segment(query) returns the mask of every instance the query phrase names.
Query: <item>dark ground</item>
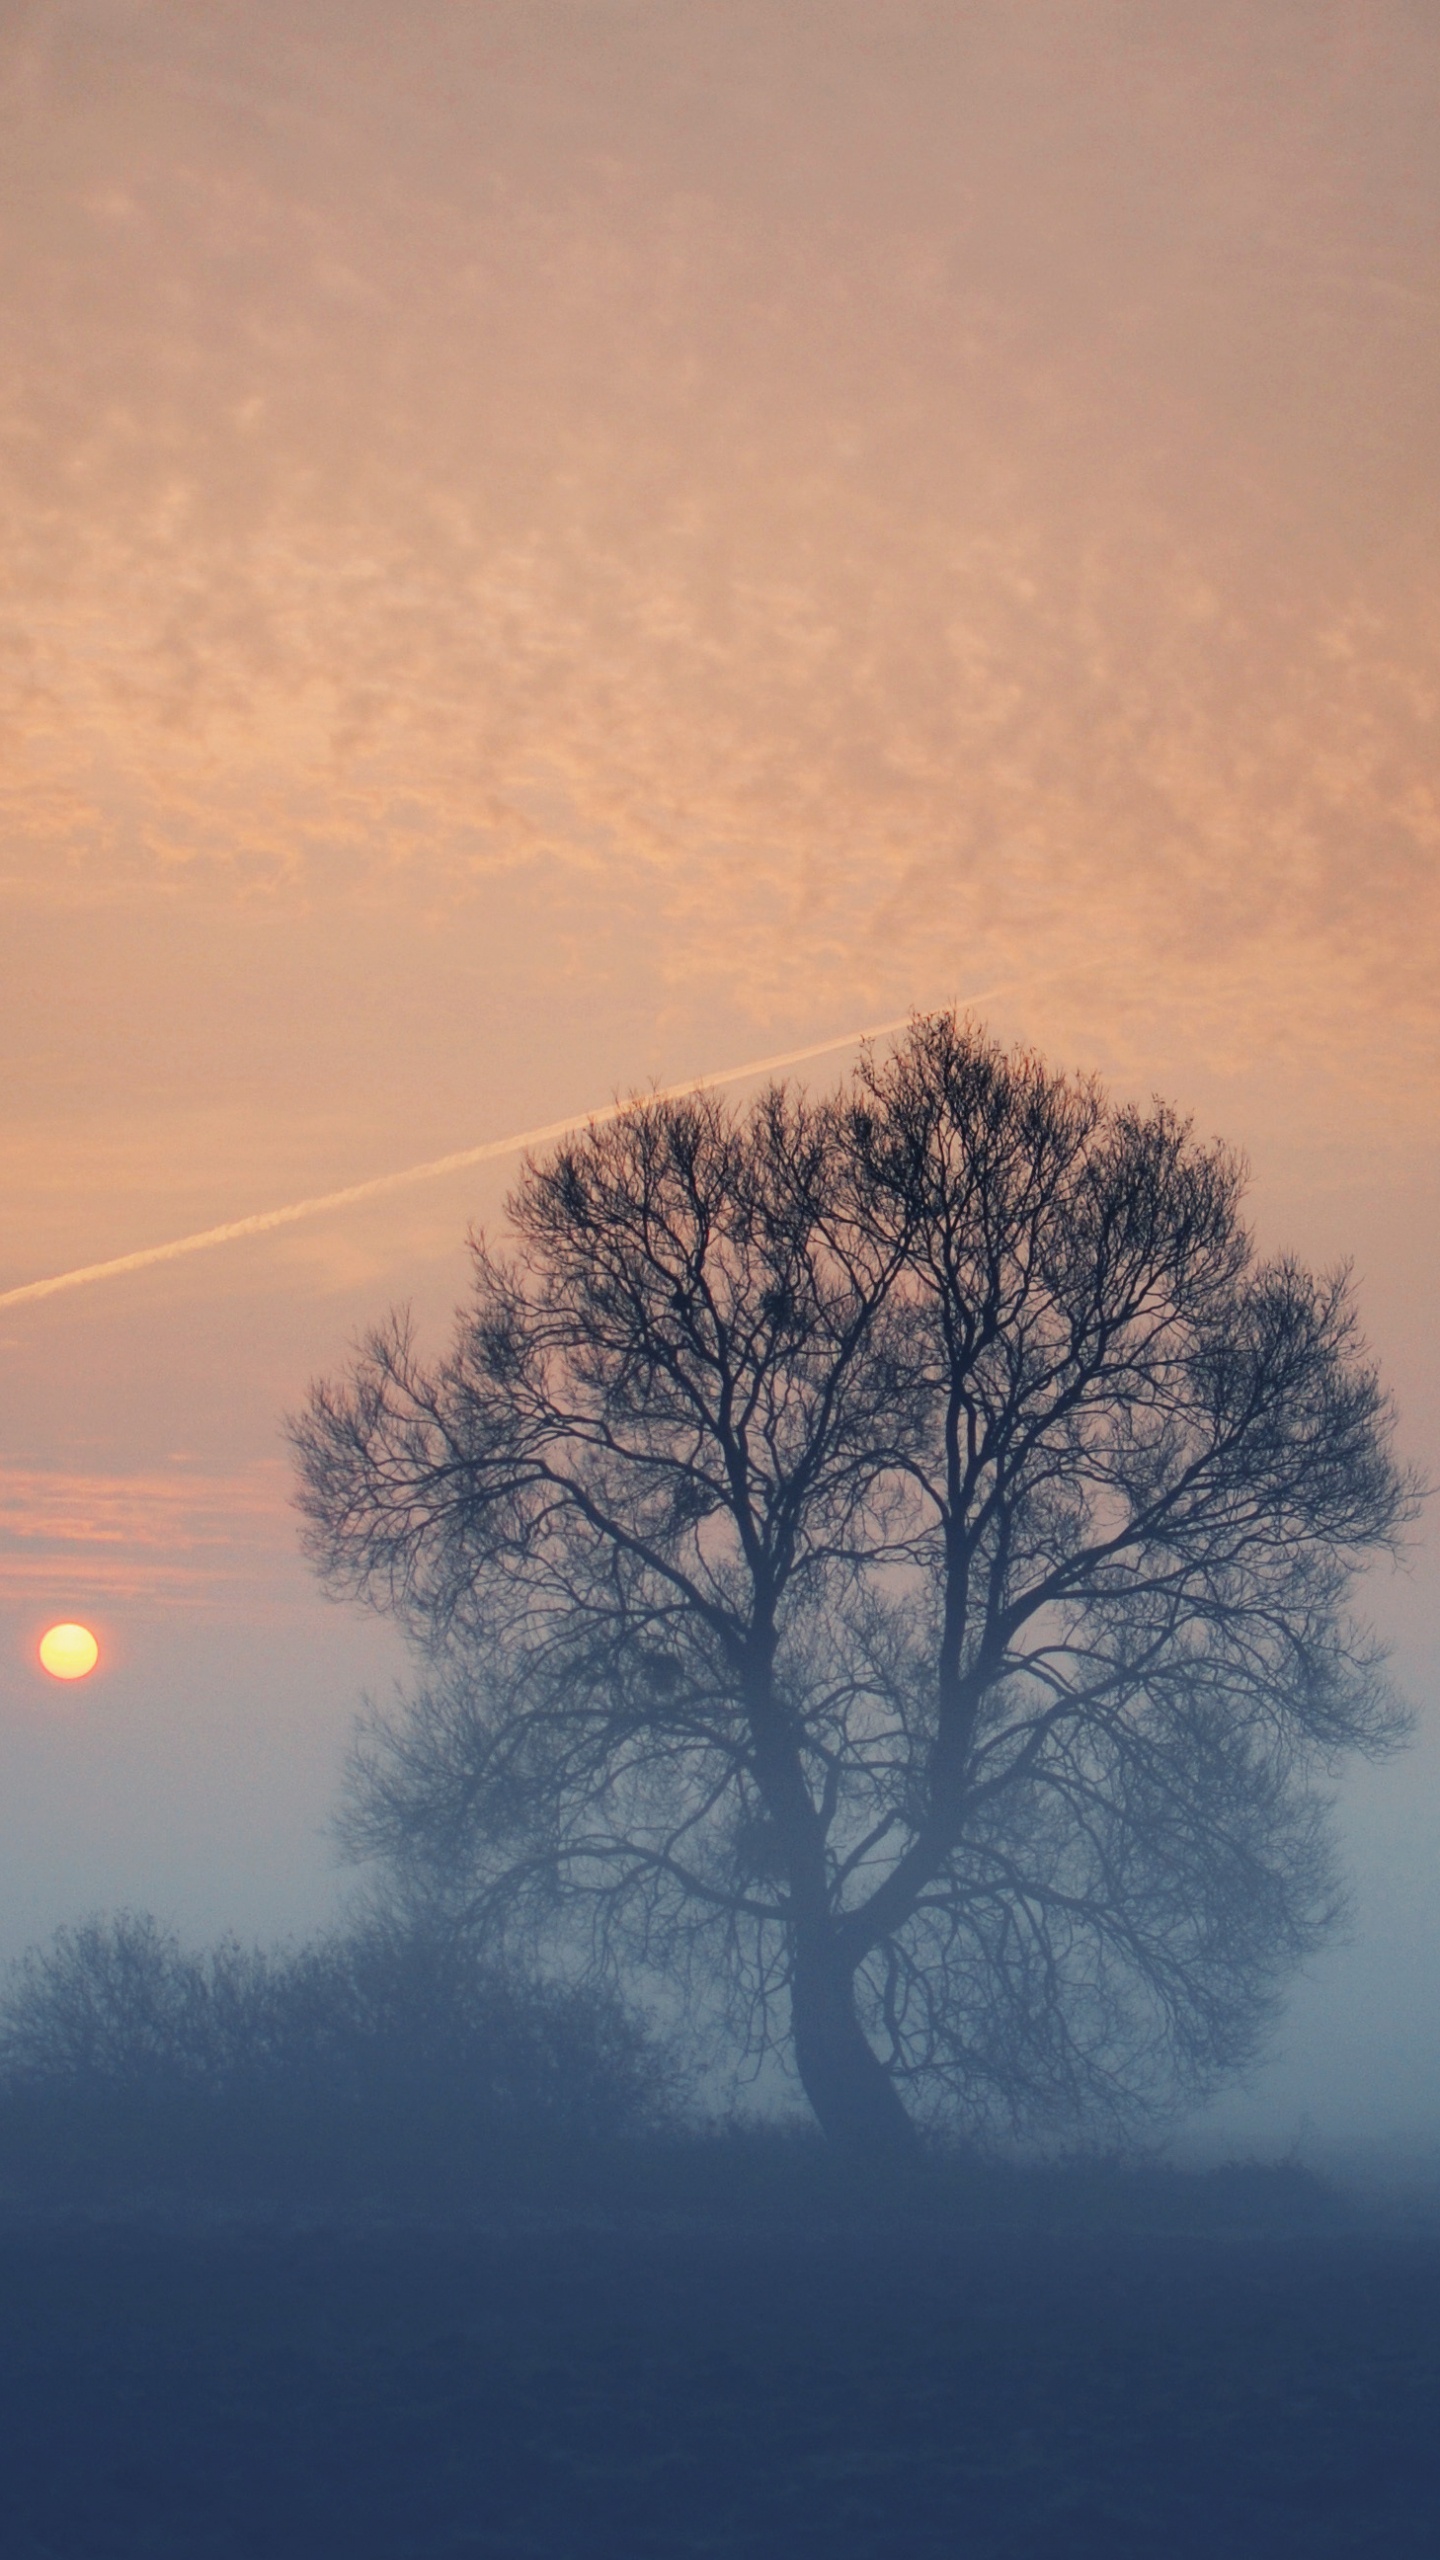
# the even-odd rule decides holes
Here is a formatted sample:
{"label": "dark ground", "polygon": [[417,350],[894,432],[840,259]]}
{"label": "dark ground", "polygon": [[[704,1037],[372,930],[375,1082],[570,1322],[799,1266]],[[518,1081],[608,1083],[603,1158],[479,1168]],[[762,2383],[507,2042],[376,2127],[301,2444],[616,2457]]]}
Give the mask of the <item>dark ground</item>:
{"label": "dark ground", "polygon": [[9,2560],[329,2560],[879,2560],[1319,2560],[1440,2555],[1440,2237],[1375,2229],[1103,2231],[651,2227],[491,2232],[14,2224],[0,2240],[0,2548]]}

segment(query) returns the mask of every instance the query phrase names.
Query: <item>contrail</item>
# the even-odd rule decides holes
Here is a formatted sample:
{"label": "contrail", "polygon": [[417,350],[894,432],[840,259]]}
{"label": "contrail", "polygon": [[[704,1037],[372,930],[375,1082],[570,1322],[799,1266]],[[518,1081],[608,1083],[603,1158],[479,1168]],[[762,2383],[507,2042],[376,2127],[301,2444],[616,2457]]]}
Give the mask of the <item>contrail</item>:
{"label": "contrail", "polygon": [[[596,1126],[617,1118],[630,1104],[614,1102],[322,1195],[229,1222],[181,1238],[0,1291],[0,1308],[10,1307],[278,1229],[319,1214],[368,1201],[395,1190],[549,1142],[582,1125]],[[832,1037],[800,1048],[672,1084],[651,1098],[664,1101],[769,1073],[902,1029],[909,1015],[877,1026]]]}

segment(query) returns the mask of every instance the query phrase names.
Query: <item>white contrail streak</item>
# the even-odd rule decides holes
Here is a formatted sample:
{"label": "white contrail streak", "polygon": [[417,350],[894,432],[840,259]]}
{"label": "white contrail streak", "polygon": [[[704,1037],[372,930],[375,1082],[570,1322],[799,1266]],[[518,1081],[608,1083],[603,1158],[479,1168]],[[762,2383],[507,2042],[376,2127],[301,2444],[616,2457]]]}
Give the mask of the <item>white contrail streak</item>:
{"label": "white contrail streak", "polygon": [[[373,1200],[391,1191],[547,1143],[582,1125],[596,1126],[614,1120],[630,1105],[618,1099],[602,1106],[325,1194],[235,1220],[171,1241],[17,1286],[0,1294],[2,1309],[268,1232],[326,1212]],[[769,1073],[902,1029],[908,1016],[866,1030],[846,1033],[793,1050],[670,1085],[649,1099],[667,1100]]]}

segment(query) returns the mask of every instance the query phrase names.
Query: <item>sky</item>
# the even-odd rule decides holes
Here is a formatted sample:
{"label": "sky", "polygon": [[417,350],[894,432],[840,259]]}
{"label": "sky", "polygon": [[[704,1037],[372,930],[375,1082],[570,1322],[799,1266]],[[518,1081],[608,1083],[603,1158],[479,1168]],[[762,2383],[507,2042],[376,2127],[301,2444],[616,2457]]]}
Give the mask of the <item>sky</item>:
{"label": "sky", "polygon": [[[0,10],[0,1031],[5,1093],[0,1290],[459,1150],[610,1099],[948,1001],[1137,1097],[1162,1092],[1247,1152],[1259,1238],[1325,1265],[1348,1257],[1411,1459],[1440,1478],[1436,1081],[1440,20],[1417,0],[1175,5],[1169,0],[408,0],[5,0]],[[279,1420],[389,1303],[409,1299],[433,1343],[463,1290],[466,1224],[500,1224],[509,1169],[498,1161],[185,1260],[0,1310],[0,1953],[87,1909],[138,1903],[197,1933],[314,1928],[345,1891],[324,1829],[355,1701],[404,1675],[392,1632],[320,1601],[297,1557]],[[1346,1784],[1353,1932],[1300,1989],[1270,2069],[1228,2106],[1236,2138],[1424,2139],[1440,2120],[1440,1623],[1434,1524],[1367,1595],[1422,1719],[1407,1759]],[[102,1671],[62,1693],[34,1665],[40,1628],[74,1615],[102,1635]]]}

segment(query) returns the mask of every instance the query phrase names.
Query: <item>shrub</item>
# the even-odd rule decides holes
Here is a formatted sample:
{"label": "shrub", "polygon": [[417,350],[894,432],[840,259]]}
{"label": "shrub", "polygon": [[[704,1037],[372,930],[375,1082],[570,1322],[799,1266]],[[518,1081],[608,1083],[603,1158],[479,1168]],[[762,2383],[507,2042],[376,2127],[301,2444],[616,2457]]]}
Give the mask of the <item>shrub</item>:
{"label": "shrub", "polygon": [[607,1994],[500,1973],[457,1931],[381,1921],[299,1950],[264,1953],[228,1940],[197,1954],[146,1914],[122,1913],[67,1928],[20,1960],[0,2007],[0,2171],[27,2185],[260,2190],[284,2195],[399,2191],[411,2199],[541,2176],[560,2151],[611,2144],[663,2119],[670,2094],[666,2064],[632,2013]]}

